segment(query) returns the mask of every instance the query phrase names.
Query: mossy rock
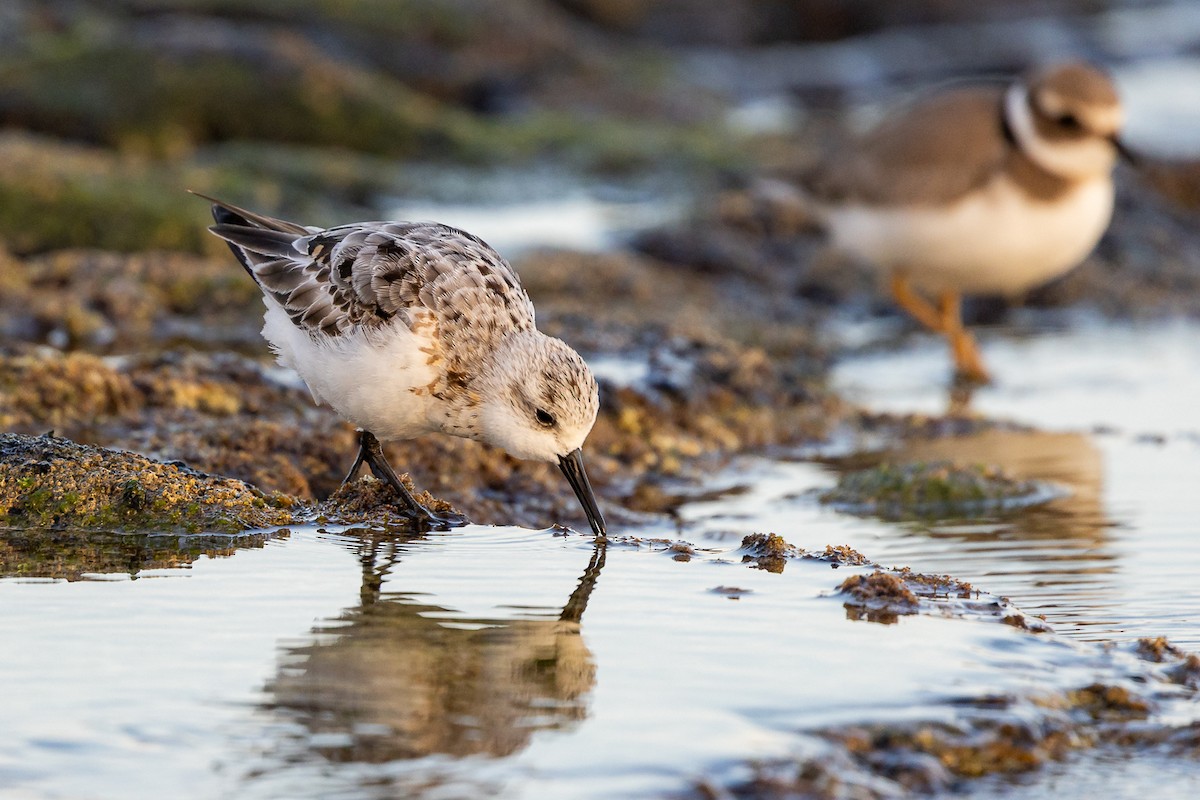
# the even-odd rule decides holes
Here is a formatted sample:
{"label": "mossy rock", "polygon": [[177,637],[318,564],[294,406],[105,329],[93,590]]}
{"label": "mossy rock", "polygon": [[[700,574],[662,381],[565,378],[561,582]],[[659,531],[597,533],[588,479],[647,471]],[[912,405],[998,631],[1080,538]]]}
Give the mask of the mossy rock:
{"label": "mossy rock", "polygon": [[178,465],[160,463],[132,453],[88,446],[50,436],[34,437],[0,433],[0,527],[161,532],[218,532],[231,533],[292,523],[289,499],[281,496],[269,497],[242,481],[203,474]]}
{"label": "mossy rock", "polygon": [[974,517],[1012,510],[1047,501],[1057,496],[1059,491],[1044,482],[1018,479],[993,466],[983,465],[960,465],[950,462],[887,463],[841,475],[836,487],[820,495],[820,501],[847,513],[878,516],[887,519],[925,519]]}
{"label": "mossy rock", "polygon": [[61,579],[71,581],[82,579],[89,575],[125,573],[134,576],[144,570],[182,568],[203,556],[211,558],[231,556],[240,549],[261,548],[268,539],[288,536],[287,529],[269,532],[184,534],[144,533],[128,533],[71,529],[9,529],[0,534],[0,577]]}
{"label": "mossy rock", "polygon": [[43,136],[9,131],[0,134],[0,234],[8,249],[21,254],[75,247],[84,247],[118,251],[163,250],[222,253],[205,229],[208,219],[204,205],[185,192],[185,177],[140,159],[129,159],[101,149],[71,144]]}
{"label": "mossy rock", "polygon": [[0,115],[8,124],[116,147],[124,151],[170,155],[207,142],[244,139],[341,146],[394,156],[412,155],[424,146],[451,147],[472,133],[459,117],[398,83],[326,61],[316,50],[306,53],[312,59],[259,54],[269,62],[256,64],[232,53],[208,52],[174,53],[128,44],[54,48],[52,53],[0,70]]}

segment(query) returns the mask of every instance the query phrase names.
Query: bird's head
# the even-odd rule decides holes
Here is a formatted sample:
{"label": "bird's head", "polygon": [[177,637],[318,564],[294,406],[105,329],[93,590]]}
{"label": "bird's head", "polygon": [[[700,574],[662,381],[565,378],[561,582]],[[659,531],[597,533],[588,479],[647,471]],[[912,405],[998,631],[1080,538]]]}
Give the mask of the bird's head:
{"label": "bird's head", "polygon": [[1124,120],[1124,111],[1114,84],[1108,76],[1094,67],[1081,63],[1066,63],[1035,71],[1011,87],[1006,98],[1007,120],[1019,144],[1029,157],[1047,171],[1065,178],[1079,180],[1104,176],[1112,170],[1118,155],[1125,152],[1119,136]]}
{"label": "bird's head", "polygon": [[499,447],[517,458],[557,463],[583,506],[594,532],[604,534],[605,526],[583,467],[581,448],[594,424],[599,408],[598,387],[592,373],[578,353],[560,340],[531,329],[511,335],[497,349],[488,374],[482,382],[479,421],[482,440]]}

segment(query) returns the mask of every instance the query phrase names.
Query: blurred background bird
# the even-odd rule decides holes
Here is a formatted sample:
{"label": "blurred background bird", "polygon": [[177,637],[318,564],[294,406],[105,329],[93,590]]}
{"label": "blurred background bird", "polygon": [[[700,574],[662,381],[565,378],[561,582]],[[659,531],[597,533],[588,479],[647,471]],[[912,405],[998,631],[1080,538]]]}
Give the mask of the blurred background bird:
{"label": "blurred background bird", "polygon": [[947,337],[959,377],[985,383],[990,379],[973,338],[961,322],[961,295],[975,293],[1015,297],[1075,267],[1095,246],[1110,220],[1115,192],[1111,175],[1118,153],[1127,152],[1118,138],[1125,114],[1110,78],[1082,62],[1037,69],[1007,86],[969,86],[935,92],[889,115],[865,138],[831,156],[803,182],[835,245],[880,268],[888,280],[893,298],[922,325]]}

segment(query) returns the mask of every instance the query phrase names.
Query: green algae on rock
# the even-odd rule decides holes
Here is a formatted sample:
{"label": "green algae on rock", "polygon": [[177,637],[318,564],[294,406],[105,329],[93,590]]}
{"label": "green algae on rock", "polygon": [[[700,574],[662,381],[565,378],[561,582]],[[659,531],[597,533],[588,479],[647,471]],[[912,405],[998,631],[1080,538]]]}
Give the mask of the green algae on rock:
{"label": "green algae on rock", "polygon": [[290,498],[280,495],[268,496],[239,480],[203,474],[180,466],[156,462],[136,454],[88,446],[48,435],[37,437],[0,433],[0,527],[31,528],[195,532],[210,531],[230,533],[287,524],[293,521]]}
{"label": "green algae on rock", "polygon": [[1055,498],[1058,490],[1043,482],[1014,478],[998,468],[985,465],[960,465],[945,461],[885,464],[840,475],[837,486],[821,495],[820,501],[847,513],[878,516],[887,519],[923,519],[979,516],[1033,505]]}
{"label": "green algae on rock", "polygon": [[0,578],[45,578],[73,581],[97,575],[126,574],[135,577],[144,570],[183,568],[202,556],[210,558],[227,557],[243,549],[262,548],[269,539],[285,538],[291,533],[287,528],[265,532],[191,534],[89,531],[77,529],[33,529],[6,529],[0,537]]}

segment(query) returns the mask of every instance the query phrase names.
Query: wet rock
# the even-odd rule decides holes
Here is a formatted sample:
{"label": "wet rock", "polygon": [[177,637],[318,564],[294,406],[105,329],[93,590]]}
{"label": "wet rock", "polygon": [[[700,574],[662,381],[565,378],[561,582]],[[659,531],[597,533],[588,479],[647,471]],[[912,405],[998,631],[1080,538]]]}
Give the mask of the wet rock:
{"label": "wet rock", "polygon": [[1192,689],[1200,689],[1200,656],[1189,654],[1166,672],[1172,682],[1186,686]]}
{"label": "wet rock", "polygon": [[213,476],[182,467],[160,463],[132,453],[101,449],[50,436],[31,437],[14,434],[0,434],[0,525],[17,528],[56,528],[147,531],[230,532],[288,524],[293,520],[291,499],[280,495],[268,496],[241,481]]}
{"label": "wet rock", "polygon": [[897,613],[917,613],[917,597],[899,576],[877,570],[869,575],[851,575],[837,587],[837,592],[849,594],[862,606],[877,605],[885,607]]}
{"label": "wet rock", "polygon": [[258,343],[256,318],[261,316],[261,301],[255,285],[234,262],[167,252],[124,254],[90,250],[58,250],[45,255],[27,258],[11,265],[14,282],[0,298],[1,330],[13,340],[23,340],[64,349],[85,348],[92,352],[130,351],[187,337],[201,345],[252,346]]}
{"label": "wet rock", "polygon": [[[707,45],[731,47],[784,42],[829,41],[872,31],[888,25],[996,19],[1005,17],[1007,4],[993,1],[966,4],[950,3],[934,0],[910,0],[900,3],[882,3],[862,0],[662,0],[557,0],[561,4],[600,26],[651,41],[676,45]],[[1040,3],[1045,12],[1071,9],[1070,0]]]}
{"label": "wet rock", "polygon": [[961,786],[962,779],[998,774],[1020,774],[1062,757],[1083,744],[1061,720],[1047,720],[1037,727],[1015,720],[1002,722],[976,721],[966,726],[931,723],[904,725],[851,726],[818,732],[830,748],[819,757],[798,762],[770,762],[754,764],[750,781],[730,787],[729,796],[737,798],[782,798],[787,797],[883,799],[950,792]]}
{"label": "wet rock", "polygon": [[790,544],[779,535],[758,533],[744,537],[740,549],[743,563],[753,563],[760,569],[775,573],[781,573],[789,559],[800,557],[804,551]]}
{"label": "wet rock", "polygon": [[196,215],[196,202],[181,190],[179,177],[172,181],[167,170],[124,159],[99,148],[62,142],[13,129],[0,133],[0,158],[6,166],[0,177],[0,237],[13,252],[32,253],[64,248],[85,247],[117,250],[166,249],[218,252],[207,240],[202,215]]}
{"label": "wet rock", "polygon": [[214,558],[231,556],[241,549],[260,548],[270,539],[287,537],[290,533],[286,528],[265,533],[213,534],[165,534],[150,532],[122,533],[117,532],[35,528],[31,529],[5,529],[0,536],[0,577],[59,579],[73,581],[99,574],[126,574],[135,578],[144,570],[177,569],[186,566],[201,557]]}
{"label": "wet rock", "polygon": [[1200,210],[1200,161],[1155,161],[1144,159],[1139,169],[1141,178],[1157,192],[1181,208],[1191,211]]}
{"label": "wet rock", "polygon": [[1159,662],[1180,659],[1186,655],[1183,651],[1171,644],[1166,637],[1145,637],[1138,640],[1136,650],[1138,656],[1148,661]]}
{"label": "wet rock", "polygon": [[1045,623],[1015,608],[1005,598],[996,598],[979,591],[970,584],[947,575],[921,574],[905,568],[887,570],[876,568],[874,572],[853,574],[836,587],[835,591],[842,596],[848,618],[893,625],[903,616],[921,614],[999,622],[1034,633],[1048,633],[1051,629]]}
{"label": "wet rock", "polygon": [[894,464],[885,463],[872,468],[843,474],[835,488],[822,494],[820,500],[848,513],[879,516],[888,519],[940,518],[977,516],[1021,507],[1051,499],[1055,494],[1048,486],[1039,482],[1013,478],[997,468],[983,465],[962,466],[942,461]]}
{"label": "wet rock", "polygon": [[[340,524],[366,523],[387,528],[412,529],[412,524],[401,512],[395,493],[388,485],[370,476],[364,476],[342,486],[318,506],[318,519]],[[434,513],[460,514],[451,504],[415,487],[408,474],[399,474],[400,480],[419,502]]]}
{"label": "wet rock", "polygon": [[[78,251],[27,258],[18,280],[24,294],[10,301],[13,319],[31,319],[29,339],[45,341],[65,330],[69,344],[98,350],[146,348],[143,354],[111,357],[13,345],[0,352],[0,423],[19,432],[37,434],[49,429],[89,443],[133,449],[165,461],[181,460],[200,469],[245,480],[264,489],[315,501],[336,490],[354,454],[351,430],[331,410],[316,406],[296,378],[266,366],[265,348],[253,331],[261,315],[260,302],[236,265],[179,255],[120,255]],[[533,260],[528,278],[544,327],[573,341],[632,349],[631,358],[646,361],[645,378],[622,384],[601,376],[602,409],[586,448],[589,472],[610,517],[627,517],[612,500],[677,478],[681,498],[689,480],[708,473],[713,459],[734,452],[822,436],[849,408],[823,390],[810,329],[754,316],[752,329],[734,297],[709,306],[711,287],[680,284],[680,302],[663,318],[662,290],[654,281],[671,271],[631,257],[547,254]],[[553,466],[519,461],[474,442],[433,436],[387,445],[390,459],[422,488],[448,500],[475,521],[543,526],[555,521],[580,523],[578,505]],[[249,331],[249,345],[265,355],[258,361],[226,353],[159,351],[158,331],[188,325],[199,346],[206,331]],[[29,309],[52,309],[63,289],[77,300],[84,324],[68,327],[51,313],[31,315]],[[591,313],[592,297],[617,291],[611,326]],[[646,495],[643,510],[669,511],[669,498]],[[723,334],[727,329],[763,343],[750,346]],[[714,326],[714,309],[732,324]],[[225,308],[228,318],[213,314],[213,308]]]}
{"label": "wet rock", "polygon": [[84,353],[46,355],[40,353],[7,357],[0,356],[0,427],[9,428],[34,425],[59,427],[74,422],[131,413],[141,408],[143,400],[129,379],[98,357]]}
{"label": "wet rock", "polygon": [[811,732],[828,745],[819,755],[795,760],[766,759],[747,765],[751,778],[726,786],[708,785],[722,797],[751,798],[780,798],[789,797],[882,799],[925,794],[959,793],[968,779],[1024,773],[1064,759],[1074,751],[1114,746],[1113,756],[1128,757],[1165,744],[1167,752],[1184,757],[1195,757],[1195,724],[1181,728],[1167,720],[1146,720],[1155,708],[1153,686],[1163,687],[1160,677],[1146,676],[1149,687],[1140,682],[1123,685],[1099,683],[1033,697],[1003,695],[977,698],[957,704],[955,721],[919,721],[831,727]]}

